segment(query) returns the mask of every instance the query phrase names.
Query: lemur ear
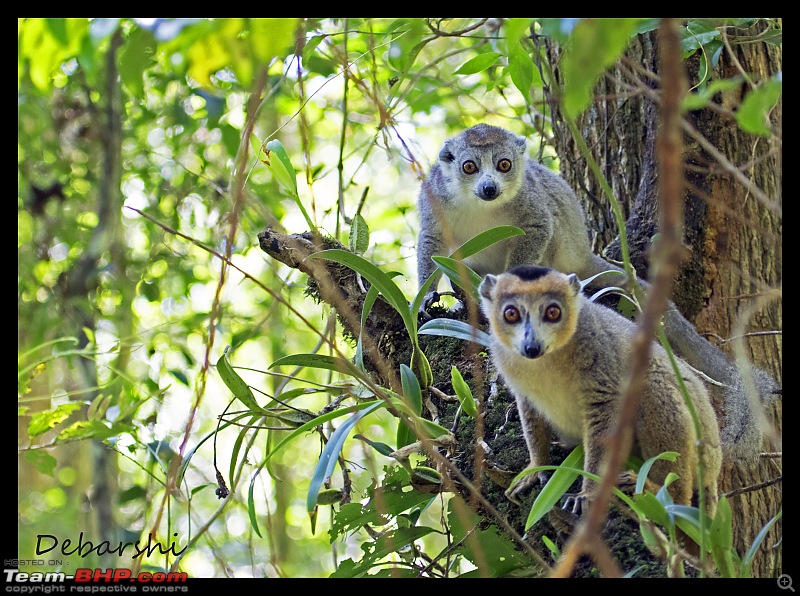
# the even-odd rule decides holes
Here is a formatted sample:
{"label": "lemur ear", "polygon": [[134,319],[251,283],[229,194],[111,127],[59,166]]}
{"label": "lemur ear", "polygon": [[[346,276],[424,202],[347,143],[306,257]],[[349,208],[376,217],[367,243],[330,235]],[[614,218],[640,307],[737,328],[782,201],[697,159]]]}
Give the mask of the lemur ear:
{"label": "lemur ear", "polygon": [[581,282],[577,275],[573,273],[568,275],[567,278],[569,284],[575,294],[578,294],[581,290]]}
{"label": "lemur ear", "polygon": [[491,293],[495,286],[497,281],[497,277],[491,274],[487,274],[483,281],[481,283],[479,287],[479,292],[483,298],[491,302]]}
{"label": "lemur ear", "polygon": [[450,144],[448,140],[444,145],[439,154],[439,160],[446,162],[454,162],[455,158],[454,154],[450,150],[449,146]]}
{"label": "lemur ear", "polygon": [[522,136],[518,136],[516,139],[516,143],[518,147],[521,151],[525,149],[527,143],[527,139],[526,138]]}

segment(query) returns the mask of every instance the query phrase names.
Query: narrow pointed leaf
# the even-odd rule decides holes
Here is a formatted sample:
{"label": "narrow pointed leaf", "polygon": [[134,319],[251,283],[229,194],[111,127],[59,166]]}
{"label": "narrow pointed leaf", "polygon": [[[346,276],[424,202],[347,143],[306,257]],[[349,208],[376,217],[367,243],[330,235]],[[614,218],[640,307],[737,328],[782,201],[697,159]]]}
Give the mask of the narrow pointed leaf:
{"label": "narrow pointed leaf", "polygon": [[230,346],[226,346],[223,354],[217,362],[216,367],[220,377],[236,398],[240,400],[248,409],[254,412],[263,412],[263,410],[256,400],[250,388],[247,384],[235,371],[228,360],[227,356]]}
{"label": "narrow pointed leaf", "polygon": [[384,404],[378,401],[367,408],[356,413],[332,433],[322,452],[310,484],[307,496],[307,511],[311,513],[316,509],[319,492],[325,481],[331,476],[339,455],[350,432],[361,418]]}
{"label": "narrow pointed leaf", "polygon": [[486,347],[490,347],[490,336],[485,332],[472,326],[465,322],[451,319],[442,318],[438,318],[427,322],[420,327],[418,333],[421,334],[436,335],[455,338],[474,342]]}

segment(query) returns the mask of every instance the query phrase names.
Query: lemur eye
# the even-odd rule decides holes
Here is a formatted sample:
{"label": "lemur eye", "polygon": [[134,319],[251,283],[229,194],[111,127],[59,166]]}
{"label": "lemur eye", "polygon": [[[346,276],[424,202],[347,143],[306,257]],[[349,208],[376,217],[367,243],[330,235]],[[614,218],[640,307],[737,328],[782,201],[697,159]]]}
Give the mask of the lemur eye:
{"label": "lemur eye", "polygon": [[519,311],[516,307],[512,306],[507,306],[503,312],[503,316],[505,321],[512,324],[516,323],[520,320],[521,316]]}
{"label": "lemur eye", "polygon": [[548,322],[558,322],[561,318],[562,311],[561,311],[560,307],[555,304],[551,304],[545,309],[544,316],[544,320]]}
{"label": "lemur eye", "polygon": [[473,174],[477,172],[478,168],[474,161],[468,160],[462,164],[462,168],[463,172],[469,175]]}
{"label": "lemur eye", "polygon": [[505,173],[511,170],[512,164],[510,160],[506,159],[502,159],[497,163],[497,168],[500,172]]}

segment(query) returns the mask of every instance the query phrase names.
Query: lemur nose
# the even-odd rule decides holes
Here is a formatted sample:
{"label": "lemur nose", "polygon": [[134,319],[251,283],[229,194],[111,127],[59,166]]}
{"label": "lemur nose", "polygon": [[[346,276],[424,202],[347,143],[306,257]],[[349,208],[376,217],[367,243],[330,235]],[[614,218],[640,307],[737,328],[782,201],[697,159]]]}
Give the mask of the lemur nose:
{"label": "lemur nose", "polygon": [[538,343],[532,342],[523,345],[522,354],[527,357],[532,359],[537,358],[541,353],[541,349]]}
{"label": "lemur nose", "polygon": [[497,188],[493,183],[488,183],[483,186],[481,190],[484,197],[488,199],[494,198],[497,194]]}

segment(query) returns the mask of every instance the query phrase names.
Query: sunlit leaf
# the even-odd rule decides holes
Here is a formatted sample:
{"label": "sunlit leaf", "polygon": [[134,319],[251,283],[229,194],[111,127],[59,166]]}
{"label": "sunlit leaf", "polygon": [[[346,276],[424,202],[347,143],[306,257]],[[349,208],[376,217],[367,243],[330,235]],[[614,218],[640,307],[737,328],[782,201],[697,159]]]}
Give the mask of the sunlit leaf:
{"label": "sunlit leaf", "polygon": [[458,369],[454,365],[451,368],[451,380],[454,390],[465,413],[473,418],[477,418],[478,412],[475,401],[469,386],[466,382]]}
{"label": "sunlit leaf", "polygon": [[228,345],[216,365],[220,377],[236,398],[240,401],[250,410],[254,412],[263,412],[263,408],[257,402],[250,388],[244,380],[238,375],[230,364],[227,355],[230,347]]}
{"label": "sunlit leaf", "polygon": [[478,55],[468,60],[452,73],[465,75],[474,74],[485,70],[496,63],[501,54],[496,52],[487,52]]}
{"label": "sunlit leaf", "polygon": [[638,23],[638,19],[616,18],[581,19],[570,36],[569,44],[562,59],[562,69],[564,80],[562,106],[566,115],[571,118],[577,117],[591,102],[591,94],[597,81],[605,69],[611,66],[627,47]]}

